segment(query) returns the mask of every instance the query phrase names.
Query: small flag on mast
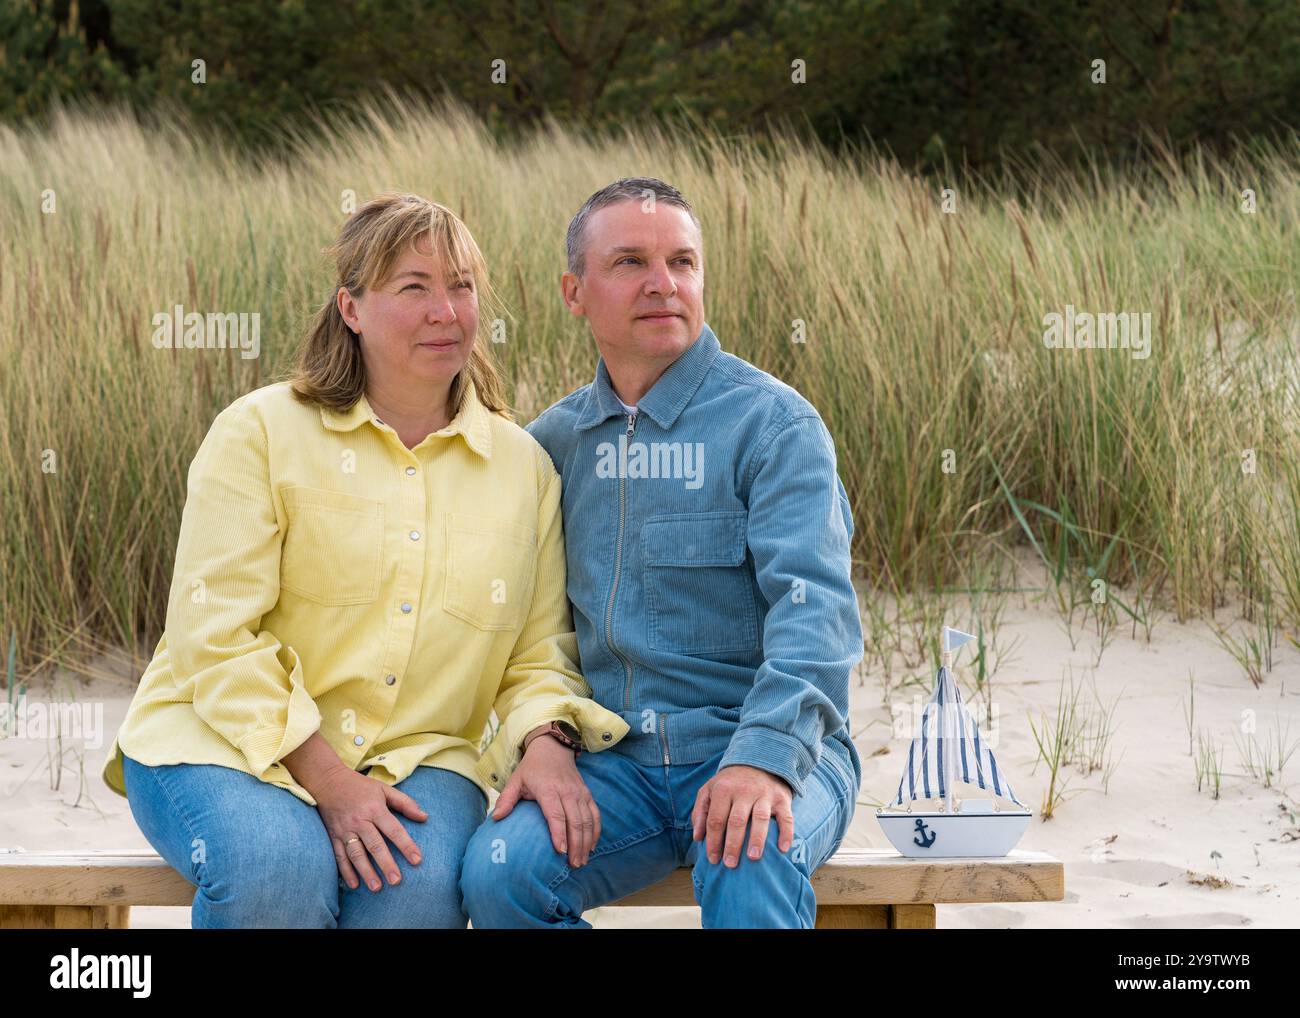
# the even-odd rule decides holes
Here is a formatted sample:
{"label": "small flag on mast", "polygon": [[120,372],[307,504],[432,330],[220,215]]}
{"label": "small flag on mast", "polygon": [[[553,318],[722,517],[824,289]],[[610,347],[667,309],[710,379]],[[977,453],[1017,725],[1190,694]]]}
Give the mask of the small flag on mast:
{"label": "small flag on mast", "polygon": [[944,652],[949,653],[955,651],[966,643],[976,639],[976,636],[948,627],[944,627],[943,633],[944,639]]}

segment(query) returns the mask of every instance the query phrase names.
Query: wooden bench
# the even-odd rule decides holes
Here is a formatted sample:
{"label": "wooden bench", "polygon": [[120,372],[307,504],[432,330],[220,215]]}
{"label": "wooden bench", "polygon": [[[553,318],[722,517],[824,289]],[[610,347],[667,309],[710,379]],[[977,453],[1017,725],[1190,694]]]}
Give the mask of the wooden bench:
{"label": "wooden bench", "polygon": [[[1046,853],[1017,850],[1002,858],[911,860],[891,850],[842,850],[820,867],[811,878],[818,902],[816,927],[865,929],[934,928],[936,904],[1024,901],[1060,901],[1065,896],[1063,863]],[[0,853],[0,928],[100,929],[129,927],[130,906],[190,906],[196,888],[151,850],[103,852]],[[689,868],[681,868],[660,882],[612,904],[622,907],[676,907],[696,905]]]}

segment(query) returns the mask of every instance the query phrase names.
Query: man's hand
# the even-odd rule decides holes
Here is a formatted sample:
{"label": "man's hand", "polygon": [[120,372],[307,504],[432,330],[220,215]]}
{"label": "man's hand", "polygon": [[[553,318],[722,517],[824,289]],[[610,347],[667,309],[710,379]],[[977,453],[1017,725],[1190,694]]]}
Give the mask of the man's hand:
{"label": "man's hand", "polygon": [[598,809],[578,771],[574,752],[549,735],[541,735],[530,742],[519,765],[515,769],[498,799],[491,815],[497,821],[508,815],[521,798],[536,801],[548,823],[556,852],[568,853],[569,865],[576,868],[586,864],[600,834],[600,817]]}
{"label": "man's hand", "polygon": [[738,865],[740,849],[744,841],[746,826],[750,826],[748,858],[755,860],[761,858],[771,818],[775,817],[778,823],[778,847],[783,854],[790,849],[793,839],[792,790],[785,780],[764,770],[746,765],[730,765],[723,768],[700,788],[692,814],[693,838],[698,842],[707,833],[706,851],[710,862],[717,864],[722,849],[725,831],[725,865],[732,868]]}

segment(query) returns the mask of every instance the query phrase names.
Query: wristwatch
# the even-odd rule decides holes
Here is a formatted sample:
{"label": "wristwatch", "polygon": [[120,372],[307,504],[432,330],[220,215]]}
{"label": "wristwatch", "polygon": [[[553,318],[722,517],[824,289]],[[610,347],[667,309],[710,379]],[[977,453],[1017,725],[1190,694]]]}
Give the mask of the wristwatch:
{"label": "wristwatch", "polygon": [[[549,735],[574,751],[575,757],[582,751],[581,733],[575,726],[565,721],[551,721],[548,726],[537,731],[536,738]],[[526,737],[522,748],[525,752],[532,739]],[[530,737],[535,733],[529,733]]]}

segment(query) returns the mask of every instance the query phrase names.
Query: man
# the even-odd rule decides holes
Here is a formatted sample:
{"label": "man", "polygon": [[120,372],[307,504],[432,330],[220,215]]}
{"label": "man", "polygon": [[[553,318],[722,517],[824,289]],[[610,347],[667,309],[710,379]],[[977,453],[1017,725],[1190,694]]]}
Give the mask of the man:
{"label": "man", "polygon": [[[705,928],[813,927],[816,905],[808,877],[840,845],[852,817],[862,768],[847,727],[849,674],[864,650],[858,608],[850,577],[851,514],[829,434],[815,409],[791,387],[726,352],[704,320],[702,235],[692,206],[676,189],[654,178],[627,178],[592,194],[570,223],[562,294],[570,312],[587,318],[601,356],[595,380],[547,409],[527,428],[551,456],[562,478],[568,578],[582,668],[595,700],[627,721],[631,731],[604,752],[578,754],[576,765],[596,804],[595,838],[575,849],[563,810],[546,796],[547,817],[516,773],[469,844],[460,876],[465,906],[475,927],[588,927],[581,914],[656,882],[681,865],[690,866]],[[569,741],[575,733],[563,722],[530,732],[527,739]]]}

